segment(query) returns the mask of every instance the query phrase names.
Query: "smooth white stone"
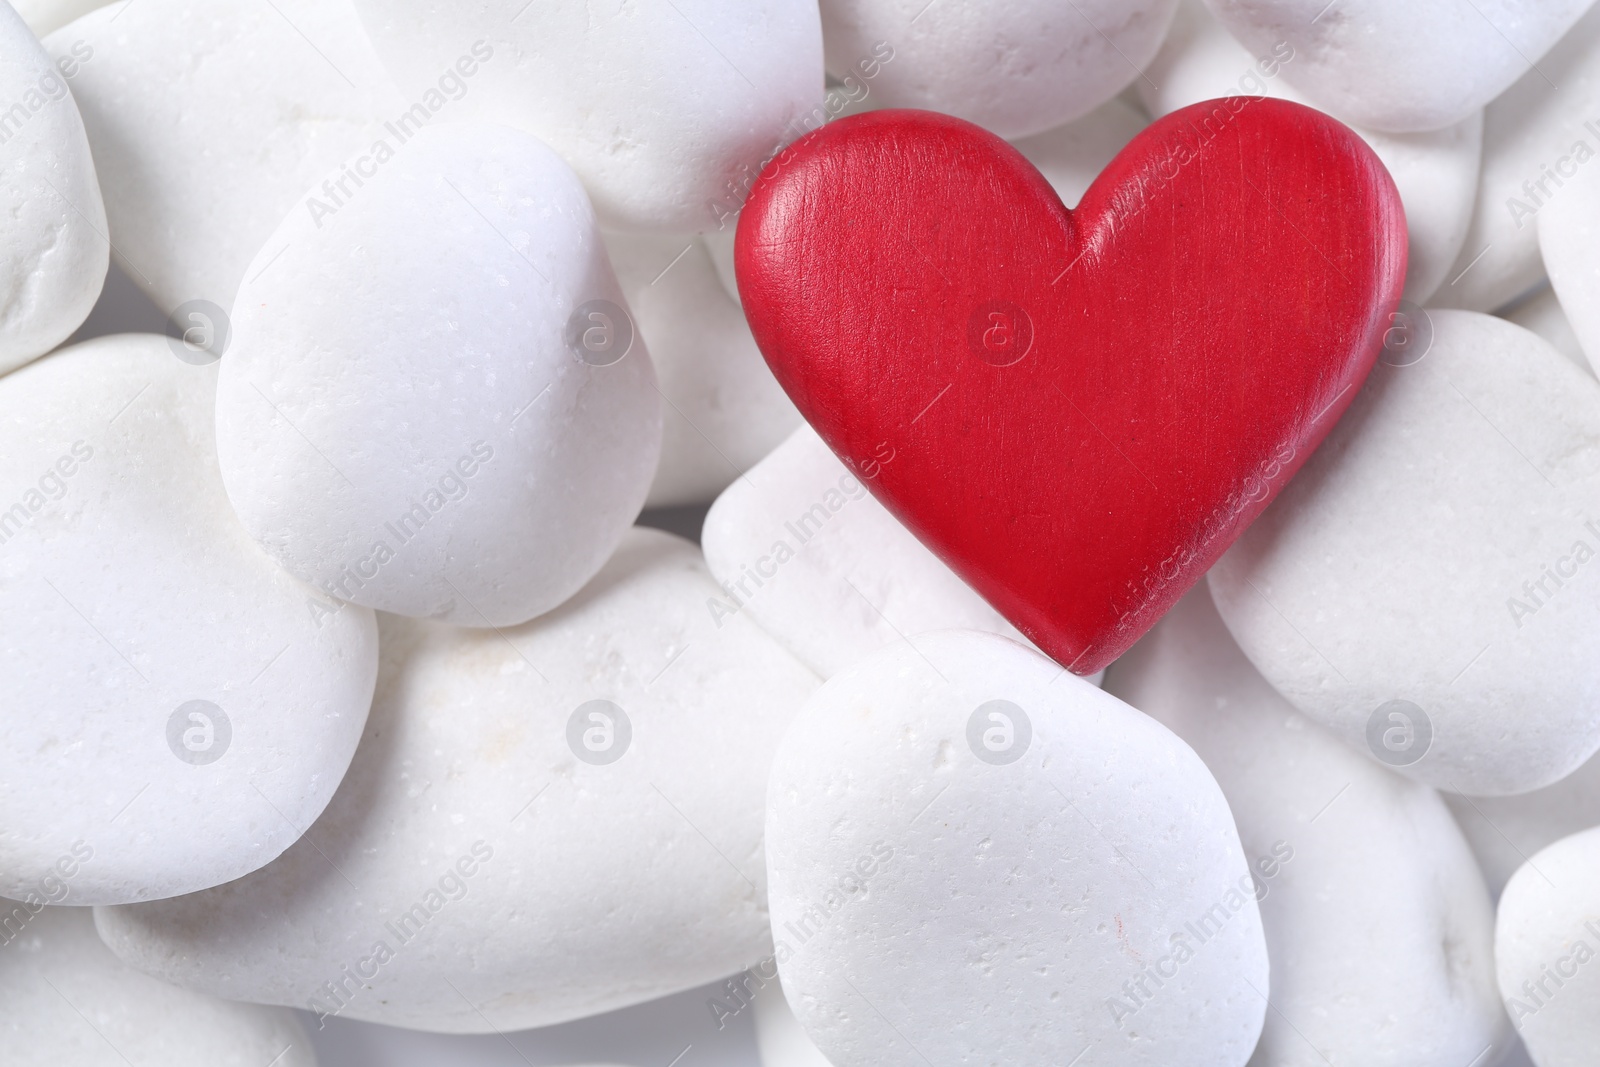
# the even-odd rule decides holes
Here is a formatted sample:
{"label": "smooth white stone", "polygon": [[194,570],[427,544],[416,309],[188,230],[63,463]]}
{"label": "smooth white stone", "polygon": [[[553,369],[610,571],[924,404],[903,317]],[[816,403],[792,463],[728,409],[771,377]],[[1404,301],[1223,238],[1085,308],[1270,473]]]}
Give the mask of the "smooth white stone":
{"label": "smooth white stone", "polygon": [[1111,98],[1134,79],[1154,55],[1169,24],[1176,0],[1079,0],[1065,5],[1049,0],[1018,0],[932,5],[925,0],[821,0],[822,22],[828,70],[841,78],[864,63],[884,61],[871,89],[880,96],[879,106],[919,108],[954,114],[1007,137],[1027,137],[1083,116]]}
{"label": "smooth white stone", "polygon": [[1582,169],[1539,215],[1537,225],[1541,258],[1548,273],[1553,291],[1582,351],[1600,354],[1600,262],[1600,249],[1595,248],[1600,239],[1600,166]]}
{"label": "smooth white stone", "polygon": [[22,18],[34,35],[41,38],[87,13],[105,5],[113,0],[11,0],[11,5]]}
{"label": "smooth white stone", "polygon": [[[876,475],[877,466],[854,475],[807,425],[802,425],[791,437],[721,494],[707,515],[701,537],[708,564],[724,591],[708,609],[719,622],[745,612],[825,679],[873,650],[902,641],[906,635],[947,628],[991,631],[1022,640],[1021,635],[870,495],[862,479]],[[892,464],[896,451],[886,444],[878,461]]]}
{"label": "smooth white stone", "polygon": [[[1592,560],[1600,545],[1600,387],[1534,334],[1501,319],[1476,313],[1431,310],[1432,346],[1420,361],[1405,367],[1378,365],[1343,419],[1282,494],[1212,570],[1211,583],[1222,616],[1247,655],[1280,692],[1361,752],[1385,753],[1401,773],[1451,791],[1495,796],[1530,791],[1572,773],[1600,744],[1600,677],[1589,667],[1600,655],[1600,566]],[[1547,565],[1572,571],[1560,579],[1543,579]]]}
{"label": "smooth white stone", "polygon": [[0,188],[0,208],[7,223],[0,241],[0,375],[12,370],[56,347],[84,321],[99,296],[109,263],[106,214],[83,121],[69,87],[81,74],[91,55],[68,55],[57,63],[14,10],[0,2]]}
{"label": "smooth white stone", "polygon": [[[1487,107],[1485,114],[1482,167],[1470,228],[1444,284],[1433,298],[1434,304],[1492,312],[1539,285],[1544,273],[1537,242],[1537,216],[1553,201],[1567,198],[1566,177],[1554,172],[1558,166],[1572,173],[1581,155],[1586,169],[1600,152],[1600,8],[1591,8],[1547,55]],[[1573,153],[1580,141],[1587,149]]]}
{"label": "smooth white stone", "polygon": [[[1478,111],[1445,128],[1427,133],[1387,133],[1360,127],[1351,127],[1369,144],[1393,177],[1405,210],[1410,240],[1405,297],[1421,305],[1444,283],[1465,239],[1477,196],[1484,120]],[[1199,0],[1182,0],[1173,28],[1148,71],[1149,78],[1134,83],[1149,111],[1158,117],[1193,103],[1230,95],[1263,95],[1314,107],[1318,106],[1290,85],[1289,71],[1307,60],[1304,53],[1277,39],[1255,55],[1232,37]]]}
{"label": "smooth white stone", "polygon": [[1122,149],[1149,121],[1138,109],[1119,98],[1113,98],[1083,117],[1054,129],[1014,142],[1014,146],[1044,175],[1067,207],[1075,207],[1091,183]]}
{"label": "smooth white stone", "polygon": [[1564,837],[1600,825],[1600,757],[1591,757],[1582,767],[1554,784],[1516,797],[1472,797],[1446,793],[1445,798],[1474,851],[1493,896],[1498,896],[1514,872],[1534,854]]}
{"label": "smooth white stone", "polygon": [[645,506],[651,507],[705,504],[790,435],[802,420],[763,359],[738,303],[725,293],[707,250],[698,237],[606,234],[605,244],[640,334],[647,343],[664,403],[661,457]]}
{"label": "smooth white stone", "polygon": [[483,39],[494,52],[458,105],[459,116],[522,128],[550,144],[580,174],[607,228],[677,233],[713,229],[736,213],[762,164],[782,146],[823,121],[824,72],[818,7],[810,0],[685,0],[645,5],[549,0],[526,10],[525,0],[487,0],[464,9],[425,0],[355,0],[374,43],[401,87],[414,98],[433,85],[474,42]]}
{"label": "smooth white stone", "polygon": [[0,900],[6,939],[0,947],[0,1034],[8,1064],[62,1067],[124,1067],[149,1064],[184,1067],[317,1067],[317,1057],[299,1021],[287,1010],[236,1003],[157,981],[120,962],[99,940],[90,909],[51,906],[34,911],[9,900]]}
{"label": "smooth white stone", "polygon": [[327,805],[359,741],[377,673],[377,633],[371,611],[331,603],[279,569],[254,545],[229,508],[214,456],[212,401],[216,371],[177,360],[164,337],[124,334],[68,347],[0,379],[0,465],[7,496],[0,503],[0,678],[5,678],[0,762],[0,895],[21,899],[44,893],[64,856],[81,860],[66,883],[72,904],[116,903],[184,894],[235,879],[266,864],[290,846]]}
{"label": "smooth white stone", "polygon": [[1272,1005],[1253,1062],[1283,1065],[1363,1064],[1367,1067],[1454,1067],[1495,1061],[1484,1050],[1507,1046],[1510,1036],[1495,984],[1492,906],[1468,845],[1435,790],[1399,777],[1357,754],[1293,709],[1253,668],[1234,644],[1203,586],[1188,594],[1153,630],[1108,670],[1106,689],[1171,728],[1202,757],[1226,796],[1253,872],[1272,970]]}
{"label": "smooth white stone", "polygon": [[[292,213],[262,248],[241,291],[233,345],[222,364],[217,402],[219,455],[230,498],[249,531],[285,568],[334,596],[379,609],[467,625],[514,625],[560,604],[599,569],[640,510],[655,470],[661,433],[661,403],[643,338],[622,349],[628,314],[581,185],[557,155],[526,133],[476,123],[428,126],[344,208],[318,226]],[[573,339],[594,335],[595,354]],[[597,299],[612,307],[583,317]]]}
{"label": "smooth white stone", "polygon": [[[694,545],[667,534],[635,528],[585,591],[545,618],[501,632],[383,616],[383,665],[367,733],[338,795],[300,844],[254,876],[182,899],[100,912],[102,935],[123,960],[166,980],[236,998],[334,1012],[342,1007],[322,985],[343,980],[341,967],[375,972],[342,1005],[346,1017],[428,1030],[480,1033],[552,1024],[633,1004],[723,977],[770,952],[762,846],[762,802],[769,763],[785,725],[818,683],[797,661],[745,619],[713,626],[704,603],[716,590]],[[596,699],[617,707],[581,710]],[[379,941],[393,957],[379,963]],[[609,765],[588,761],[616,753]]]}
{"label": "smooth white stone", "polygon": [[1515,872],[1505,889],[1498,908],[1495,945],[1499,985],[1507,1007],[1534,1063],[1541,1067],[1592,1067],[1600,1040],[1600,912],[1596,905],[1596,886],[1600,884],[1600,826],[1562,839],[1537,853]]}
{"label": "smooth white stone", "polygon": [[188,301],[206,300],[228,311],[250,260],[287,213],[308,213],[307,192],[343,161],[354,162],[382,138],[393,152],[402,142],[380,124],[407,107],[378,61],[348,0],[206,0],[130,0],[95,10],[50,35],[45,47],[60,60],[81,42],[94,52],[71,82],[97,164],[112,241],[127,272],[163,311],[171,313]]}
{"label": "smooth white stone", "polygon": [[1386,132],[1434,131],[1461,121],[1505,91],[1549,50],[1594,0],[1471,0],[1404,0],[1205,0],[1230,31],[1252,50],[1263,53],[1286,41],[1301,57],[1285,76],[1323,110],[1350,122]]}
{"label": "smooth white stone", "polygon": [[[1038,654],[995,634],[945,630],[879,652],[831,678],[803,708],[778,748],[768,792],[767,855],[773,935],[786,998],[814,1043],[836,1067],[896,1067],[927,1062],[1066,1063],[1090,1046],[1100,1064],[1243,1066],[1261,1031],[1268,977],[1266,949],[1244,854],[1221,792],[1197,756],[1165,728]],[[1164,959],[1173,969],[1147,999],[1129,991]],[[1206,922],[1204,943],[1189,928]]]}
{"label": "smooth white stone", "polygon": [[1497,314],[1539,335],[1588,376],[1595,377],[1595,372],[1580,342],[1553,289],[1546,286]]}
{"label": "smooth white stone", "polygon": [[773,980],[753,998],[756,1036],[760,1055],[760,1067],[834,1067],[811,1040],[789,1006],[779,982]]}

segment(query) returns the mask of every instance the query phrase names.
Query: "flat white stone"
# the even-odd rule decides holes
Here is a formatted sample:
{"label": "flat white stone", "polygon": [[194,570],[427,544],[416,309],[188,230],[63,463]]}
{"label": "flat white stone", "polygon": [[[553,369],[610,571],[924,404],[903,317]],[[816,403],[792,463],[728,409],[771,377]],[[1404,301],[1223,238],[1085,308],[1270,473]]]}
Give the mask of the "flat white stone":
{"label": "flat white stone", "polygon": [[[724,591],[708,608],[718,621],[746,613],[824,678],[872,651],[924,631],[952,628],[986,630],[1022,640],[1020,634],[870,495],[863,480],[876,475],[877,465],[852,474],[808,425],[802,425],[791,437],[721,494],[707,515],[701,537],[708,564]],[[896,450],[886,443],[875,463],[893,463]]]}
{"label": "flat white stone", "polygon": [[1538,851],[1567,836],[1600,824],[1600,758],[1592,757],[1577,770],[1556,783],[1532,792],[1510,797],[1472,797],[1447,793],[1443,795],[1472,847],[1493,896],[1498,896],[1514,872]]}
{"label": "flat white stone", "polygon": [[1133,137],[1148,124],[1148,119],[1137,109],[1120,98],[1113,98],[1083,117],[1042,133],[1015,141],[1014,145],[1046,178],[1067,207],[1075,207],[1091,183]]}
{"label": "flat white stone", "polygon": [[1177,0],[1078,0],[1066,5],[1049,0],[992,0],[982,3],[930,4],[925,0],[822,0],[822,26],[829,72],[840,78],[877,60],[883,64],[871,87],[881,106],[930,109],[962,117],[1005,137],[1026,137],[1086,115],[1133,81],[1155,53],[1168,26]]}
{"label": "flat white stone", "polygon": [[120,962],[99,940],[90,909],[67,907],[28,908],[14,901],[0,900],[0,926],[5,932],[0,948],[0,1035],[8,1063],[65,1067],[127,1067],[131,1064],[180,1067],[317,1067],[318,1059],[298,1019],[288,1010],[236,1003],[157,981]]}
{"label": "flat white stone", "polygon": [[823,121],[824,74],[819,13],[812,0],[677,0],[663,4],[593,4],[576,0],[551,0],[529,8],[524,0],[487,0],[467,8],[443,7],[431,0],[354,0],[375,44],[403,91],[419,99],[449,73],[457,58],[481,40],[493,54],[452,109],[452,116],[499,123],[526,130],[551,145],[581,176],[607,229],[691,232],[716,228],[737,213],[762,165],[782,146]]}
{"label": "flat white stone", "polygon": [[1505,1048],[1510,1036],[1495,984],[1492,905],[1467,844],[1434,789],[1399,777],[1357,754],[1293,709],[1253,668],[1234,644],[1203,585],[1186,596],[1153,630],[1108,670],[1106,690],[1157,718],[1196,750],[1228,799],[1252,871],[1271,963],[1271,1006],[1253,1062],[1297,1065],[1318,1063],[1445,1067],[1497,1062],[1484,1050]]}
{"label": "flat white stone", "polygon": [[1483,161],[1471,224],[1458,256],[1432,303],[1487,312],[1496,310],[1537,286],[1545,275],[1537,240],[1537,218],[1549,204],[1571,196],[1564,184],[1581,168],[1588,169],[1600,152],[1600,8],[1591,8],[1547,55],[1485,109]]}
{"label": "flat white stone", "polygon": [[766,365],[738,303],[725,292],[703,242],[699,237],[607,234],[604,241],[640,335],[647,343],[664,403],[661,459],[645,506],[651,507],[705,504],[790,435],[803,420]]}
{"label": "flat white stone", "polygon": [[634,330],[580,182],[554,153],[526,133],[477,123],[427,126],[330,218],[291,214],[262,248],[241,291],[233,346],[222,363],[217,402],[219,456],[230,498],[248,530],[286,569],[335,597],[389,611],[469,625],[517,624],[562,602],[598,570],[638,513],[657,465],[662,408],[645,342]]}
{"label": "flat white stone", "polygon": [[1511,1016],[1537,1067],[1590,1067],[1600,1040],[1600,910],[1595,907],[1595,886],[1600,883],[1600,826],[1563,838],[1538,852],[1516,871],[1504,890],[1498,909],[1495,945],[1499,987]]}
{"label": "flat white stone", "polygon": [[[371,611],[333,603],[283,572],[254,545],[229,508],[214,456],[212,403],[216,370],[180,362],[164,337],[122,334],[65,348],[0,380],[0,654],[6,695],[0,713],[7,742],[0,755],[0,896],[49,898],[48,880],[64,880],[72,904],[118,903],[184,894],[244,876],[282,853],[323,810],[348,765],[365,722],[377,668],[377,633]],[[59,866],[77,856],[70,878]]]}
{"label": "flat white stone", "polygon": [[1067,1063],[1089,1046],[1100,1064],[1237,1067],[1248,1060],[1262,1027],[1268,976],[1266,949],[1245,857],[1221,792],[1197,756],[1165,728],[1040,655],[996,634],[943,630],[879,652],[832,677],[796,716],[775,757],[768,793],[767,856],[775,953],[787,1000],[815,1044],[836,1067],[895,1066],[930,1062]]}
{"label": "flat white stone", "polygon": [[1508,322],[1475,312],[1430,311],[1432,344],[1418,363],[1401,367],[1379,364],[1342,420],[1283,493],[1211,571],[1211,586],[1228,629],[1267,679],[1302,711],[1354,746],[1411,777],[1455,792],[1500,795],[1530,791],[1572,773],[1600,744],[1600,677],[1588,666],[1600,656],[1600,479],[1600,387],[1538,337]]}
{"label": "flat white stone", "polygon": [[[1420,306],[1448,279],[1468,230],[1477,191],[1483,135],[1483,113],[1477,111],[1442,129],[1420,133],[1387,133],[1359,126],[1351,127],[1369,144],[1391,174],[1402,199],[1410,237],[1405,297]],[[1200,0],[1182,0],[1172,29],[1144,78],[1134,84],[1147,108],[1158,117],[1194,103],[1225,96],[1264,95],[1315,107],[1319,106],[1290,84],[1289,72],[1308,57],[1285,40],[1275,40],[1255,55],[1226,31]]]}
{"label": "flat white stone", "polygon": [[1540,336],[1588,376],[1593,377],[1595,372],[1580,342],[1553,289],[1546,285],[1497,314]]}
{"label": "flat white stone", "polygon": [[342,161],[353,161],[383,138],[394,152],[401,140],[381,125],[406,107],[373,52],[348,0],[209,0],[200,6],[185,0],[132,0],[99,8],[51,34],[45,46],[58,60],[91,51],[70,83],[96,160],[113,244],[129,274],[163,311],[171,313],[190,301],[205,300],[227,312],[252,257],[286,214],[307,212],[306,193]]}
{"label": "flat white stone", "polygon": [[0,209],[6,221],[0,241],[0,375],[14,369],[59,345],[84,321],[100,293],[109,262],[106,214],[83,121],[70,90],[90,57],[81,50],[58,61],[47,53],[16,11],[0,3]]}
{"label": "flat white stone", "polygon": [[1473,0],[1468,4],[1449,0],[1337,0],[1205,0],[1221,21],[1250,49],[1264,53],[1283,41],[1303,57],[1284,75],[1322,109],[1349,122],[1389,132],[1431,131],[1453,125],[1484,107],[1537,64],[1594,0]]}
{"label": "flat white stone", "polygon": [[160,978],[221,995],[424,1030],[483,1033],[552,1024],[633,1004],[723,977],[770,953],[761,832],[767,769],[782,731],[818,680],[746,619],[712,625],[704,603],[716,590],[694,545],[658,531],[635,529],[587,588],[557,611],[523,626],[493,632],[383,615],[383,665],[366,736],[336,798],[301,843],[252,877],[178,900],[101,911],[101,934],[124,960]]}

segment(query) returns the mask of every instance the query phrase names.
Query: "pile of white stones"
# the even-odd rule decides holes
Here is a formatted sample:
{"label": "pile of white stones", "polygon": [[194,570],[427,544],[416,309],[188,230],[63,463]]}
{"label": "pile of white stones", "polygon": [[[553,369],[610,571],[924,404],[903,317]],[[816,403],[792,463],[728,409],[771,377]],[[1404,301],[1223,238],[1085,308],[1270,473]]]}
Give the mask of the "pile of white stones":
{"label": "pile of white stones", "polygon": [[[1599,1056],[1600,863],[1600,352],[1600,10],[1584,0],[210,0],[17,0],[0,23],[0,780],[0,1062],[22,1064],[314,1065],[303,1021],[360,1020],[457,1035],[548,1027],[711,983],[705,1027],[756,1018],[766,1067],[978,1064],[1263,1067],[1593,1067]],[[1191,102],[1239,92],[1298,99],[1348,122],[1393,172],[1411,229],[1405,309],[1381,363],[1325,446],[1214,572],[1102,679],[1077,679],[1041,655],[900,525],[802,422],[762,362],[737,302],[730,239],[750,183],[782,145],[838,116],[884,106],[946,110],[1012,139],[1069,203],[1145,123]],[[133,333],[100,296],[112,262],[168,319],[167,334]],[[634,523],[644,508],[709,506],[701,545]]]}

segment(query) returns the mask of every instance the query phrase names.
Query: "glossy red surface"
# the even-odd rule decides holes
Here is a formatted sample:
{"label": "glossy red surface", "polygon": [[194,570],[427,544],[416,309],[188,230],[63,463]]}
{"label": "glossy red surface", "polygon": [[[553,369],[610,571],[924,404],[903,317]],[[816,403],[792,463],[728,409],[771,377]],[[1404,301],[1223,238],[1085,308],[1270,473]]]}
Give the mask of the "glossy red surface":
{"label": "glossy red surface", "polygon": [[[740,219],[735,260],[741,297],[757,342],[784,388],[828,444],[896,516],[1044,651],[1080,675],[1102,668],[1144,633],[1211,565],[1303,463],[1351,401],[1378,354],[1406,272],[1406,227],[1397,191],[1381,163],[1355,134],[1326,115],[1288,102],[1244,97],[1187,107],[1152,125],[1122,151],[1071,212],[1023,156],[991,133],[946,115],[886,110],[842,120],[811,133],[774,159],[758,181]],[[918,620],[893,620],[913,634]]]}

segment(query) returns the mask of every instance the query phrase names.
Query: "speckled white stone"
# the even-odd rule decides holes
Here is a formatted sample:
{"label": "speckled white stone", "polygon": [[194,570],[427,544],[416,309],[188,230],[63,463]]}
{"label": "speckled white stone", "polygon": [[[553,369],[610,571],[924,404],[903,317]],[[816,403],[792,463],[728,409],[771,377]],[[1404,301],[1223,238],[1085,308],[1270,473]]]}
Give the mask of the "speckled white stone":
{"label": "speckled white stone", "polygon": [[664,403],[661,458],[646,504],[647,508],[707,503],[792,433],[803,420],[769,370],[737,302],[725,292],[703,242],[696,236],[606,234],[605,243],[640,334],[648,344]]}
{"label": "speckled white stone", "polygon": [[[1466,236],[1477,191],[1483,128],[1482,112],[1475,112],[1442,129],[1421,133],[1387,133],[1358,126],[1352,127],[1373,149],[1393,177],[1402,200],[1410,237],[1405,297],[1420,305],[1447,280]],[[1147,108],[1157,117],[1197,102],[1230,95],[1265,95],[1315,107],[1319,106],[1292,86],[1289,72],[1307,61],[1306,53],[1284,39],[1273,40],[1254,54],[1230,35],[1199,0],[1182,0],[1171,31],[1149,68],[1148,77],[1134,84]]]}
{"label": "speckled white stone", "polygon": [[1233,643],[1203,585],[1186,596],[1153,630],[1108,670],[1106,689],[1174,730],[1206,761],[1228,801],[1253,872],[1272,968],[1272,1004],[1254,1062],[1296,1067],[1346,1063],[1377,1067],[1459,1067],[1506,1045],[1510,1037],[1495,985],[1492,906],[1470,850],[1435,790],[1375,766],[1297,712],[1263,680]]}
{"label": "speckled white stone", "polygon": [[1539,335],[1588,376],[1594,377],[1595,372],[1580,342],[1553,289],[1546,286],[1498,313],[1503,317]]}
{"label": "speckled white stone", "polygon": [[828,70],[841,78],[864,62],[885,61],[871,88],[882,106],[936,110],[967,119],[1007,138],[1037,134],[1089,113],[1130,83],[1155,53],[1168,26],[1176,0],[1079,0],[1067,5],[1048,0],[990,0],[974,3],[929,3],[925,0],[822,0],[821,9]]}
{"label": "speckled white stone", "polygon": [[94,52],[71,82],[99,171],[111,239],[129,275],[165,313],[195,299],[229,309],[251,259],[282,218],[291,211],[306,212],[305,194],[330,169],[386,138],[393,151],[400,141],[381,126],[406,106],[372,51],[348,0],[130,0],[94,10],[50,35],[45,47],[59,59],[85,46]]}
{"label": "speckled white stone", "polygon": [[1537,1067],[1591,1067],[1600,1044],[1600,893],[1600,826],[1564,838],[1533,855],[1510,879],[1498,905],[1495,946],[1499,986],[1509,1013]]}
{"label": "speckled white stone", "polygon": [[1591,8],[1552,50],[1484,110],[1483,161],[1471,224],[1458,256],[1432,303],[1487,312],[1496,310],[1538,285],[1545,272],[1539,255],[1537,218],[1549,204],[1570,196],[1565,186],[1582,155],[1584,170],[1595,165],[1600,148],[1600,8]]}
{"label": "speckled white stone", "polygon": [[[879,652],[831,678],[803,708],[778,748],[768,793],[767,856],[774,943],[786,998],[813,1041],[836,1067],[896,1067],[926,1062],[1067,1063],[1090,1045],[1105,1064],[1243,1066],[1261,1031],[1268,977],[1266,949],[1244,854],[1221,792],[1197,756],[1165,728],[1031,650],[994,634],[943,630]],[[1004,712],[980,707],[992,701],[1011,702]]]}
{"label": "speckled white stone", "polygon": [[562,602],[597,572],[640,510],[656,467],[661,431],[661,403],[645,342],[637,334],[622,355],[588,353],[571,339],[605,327],[586,320],[591,301],[610,301],[608,344],[620,345],[627,312],[582,187],[563,161],[529,134],[479,123],[426,127],[346,205],[318,224],[294,212],[263,246],[241,291],[233,347],[222,362],[217,403],[219,458],[230,498],[250,533],[288,570],[336,597],[388,611],[473,626],[517,624]]}
{"label": "speckled white stone", "polygon": [[484,66],[458,107],[463,116],[520,127],[548,142],[581,176],[607,229],[687,232],[713,229],[738,211],[761,165],[782,146],[824,120],[822,42],[817,6],[810,0],[680,0],[659,4],[595,4],[578,0],[544,0],[528,9],[525,0],[484,0],[465,8],[432,0],[355,0],[375,45],[402,88],[413,97],[425,92],[476,39],[486,41],[496,57]]}
{"label": "speckled white stone", "polygon": [[317,1056],[298,1020],[287,1010],[236,1003],[157,981],[120,962],[98,938],[90,909],[66,907],[30,908],[12,900],[0,900],[0,1045],[9,1064],[63,1067],[124,1067],[149,1064],[188,1067],[317,1067]]}
{"label": "speckled white stone", "polygon": [[1542,58],[1594,0],[1473,0],[1469,3],[1443,0],[1205,0],[1229,30],[1254,51],[1267,52],[1278,42],[1287,42],[1302,58],[1285,74],[1289,81],[1334,116],[1377,130],[1404,132],[1437,130],[1461,121],[1493,100]]}
{"label": "speckled white stone", "polygon": [[109,262],[106,215],[83,121],[70,91],[93,53],[66,54],[59,63],[48,54],[15,10],[0,3],[0,209],[6,221],[0,240],[0,375],[34,359],[62,342],[84,321],[100,293]]}
{"label": "speckled white stone", "polygon": [[1508,797],[1475,797],[1445,793],[1445,798],[1474,851],[1492,894],[1498,896],[1513,873],[1535,853],[1568,835],[1600,825],[1600,758],[1591,757],[1584,765],[1560,781],[1529,793]]}
{"label": "speckled white stone", "polygon": [[[1377,366],[1347,413],[1289,486],[1211,571],[1211,583],[1221,614],[1244,651],[1279,692],[1360,751],[1388,751],[1401,773],[1455,792],[1502,795],[1537,789],[1575,770],[1600,744],[1600,677],[1591,667],[1600,650],[1600,386],[1535,335],[1504,320],[1471,312],[1431,311],[1432,348],[1413,366]],[[1397,708],[1416,723],[1431,721],[1431,742],[1393,718]]]}
{"label": "speckled white stone", "polygon": [[[182,899],[100,912],[101,932],[121,958],[161,978],[223,995],[419,1029],[481,1033],[552,1024],[640,1002],[729,975],[769,952],[761,828],[767,768],[782,730],[818,680],[745,619],[713,626],[704,603],[716,590],[694,545],[658,531],[635,529],[585,590],[557,611],[519,628],[472,630],[384,615],[383,666],[367,734],[337,797],[299,845],[252,877]],[[597,765],[579,759],[568,737],[575,714],[579,731],[615,762]],[[593,700],[612,701],[632,725],[630,742],[613,708],[609,727],[578,710]]]}
{"label": "speckled white stone", "polygon": [[[706,517],[701,539],[709,566],[724,590],[714,606],[719,620],[746,613],[824,678],[872,651],[930,629],[960,628],[993,631],[1021,640],[1020,634],[870,495],[862,479],[876,470],[852,474],[807,424],[721,494]],[[896,450],[890,445],[881,450],[880,461],[892,464]]]}
{"label": "speckled white stone", "polygon": [[[361,736],[377,669],[377,633],[371,611],[331,603],[275,566],[252,542],[229,509],[214,456],[211,409],[216,370],[182,363],[162,336],[124,335],[72,345],[0,379],[0,604],[0,729],[0,895],[22,899],[62,877],[72,904],[113,903],[173,896],[235,879],[267,863],[293,843],[330,800]],[[74,854],[81,860],[68,878],[59,865]],[[181,710],[192,701],[209,701],[215,708]]]}

